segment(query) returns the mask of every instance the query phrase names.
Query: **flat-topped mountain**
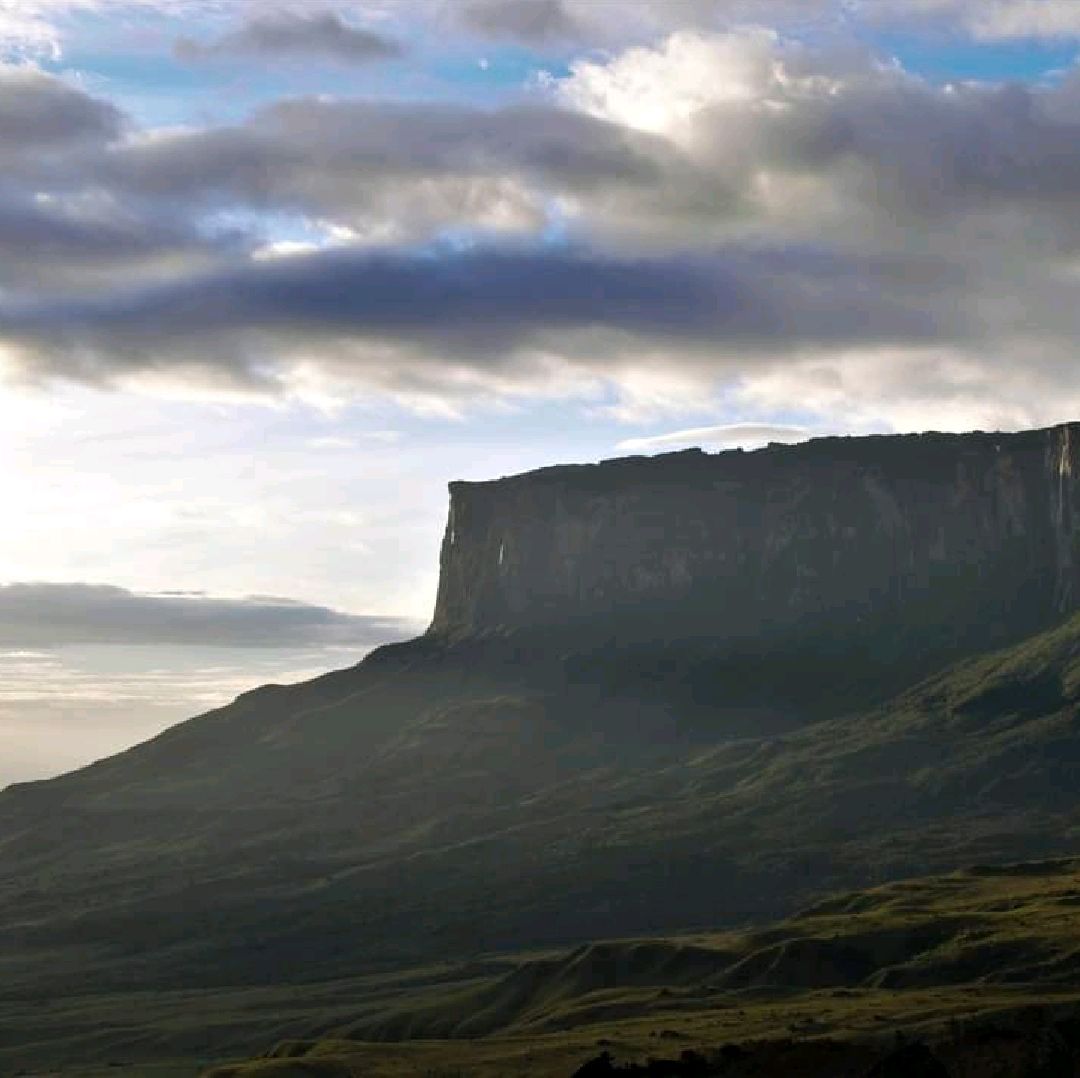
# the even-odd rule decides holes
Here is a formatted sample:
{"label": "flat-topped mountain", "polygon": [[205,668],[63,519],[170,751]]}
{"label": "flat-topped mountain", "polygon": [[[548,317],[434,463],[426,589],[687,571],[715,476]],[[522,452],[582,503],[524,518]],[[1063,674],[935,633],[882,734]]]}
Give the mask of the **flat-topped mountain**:
{"label": "flat-topped mountain", "polygon": [[663,635],[686,631],[721,638],[756,638],[819,623],[848,634],[860,623],[888,618],[898,629],[948,620],[959,630],[964,619],[1002,628],[1037,622],[1069,610],[1080,593],[1080,423],[1015,434],[922,435],[819,439],[804,444],[708,455],[698,451],[548,469],[490,482],[451,484],[449,517],[441,554],[441,575],[432,631],[446,638],[522,626],[559,625],[617,618],[622,626],[653,632],[658,611],[666,616]]}
{"label": "flat-topped mountain", "polygon": [[42,1034],[35,1002],[87,991],[116,993],[118,1014],[131,991],[318,980],[510,949],[726,925],[785,914],[828,891],[979,862],[1080,853],[1080,622],[1076,618],[1080,425],[1023,433],[824,440],[750,453],[684,454],[557,469],[453,489],[437,612],[424,637],[379,649],[358,665],[300,685],[263,687],[123,753],[57,779],[13,787],[0,795],[0,1029],[0,1063],[25,1063],[25,1047]]}

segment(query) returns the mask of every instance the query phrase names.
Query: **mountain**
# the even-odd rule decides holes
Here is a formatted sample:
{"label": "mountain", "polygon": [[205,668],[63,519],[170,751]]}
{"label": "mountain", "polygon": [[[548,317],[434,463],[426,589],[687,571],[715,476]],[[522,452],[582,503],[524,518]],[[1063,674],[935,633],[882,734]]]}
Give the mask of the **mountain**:
{"label": "mountain", "polygon": [[131,1021],[131,1000],[157,994],[383,975],[415,965],[625,935],[669,933],[783,916],[829,891],[974,863],[1080,852],[1080,621],[1076,620],[1080,425],[1023,433],[828,439],[748,453],[680,454],[553,469],[483,484],[454,484],[433,627],[417,640],[380,649],[357,666],[296,686],[266,686],[126,752],[55,780],[11,786],[0,798],[0,1061],[21,1062],[31,1046],[69,1042],[43,1033],[37,1006],[93,993]]}
{"label": "mountain", "polygon": [[1080,425],[1020,433],[818,439],[802,445],[708,455],[699,450],[549,469],[488,483],[453,483],[432,632],[439,637],[467,636],[507,627],[588,625],[638,632],[654,642],[657,614],[666,613],[665,638],[702,634],[713,640],[768,640],[818,629],[849,636],[883,620],[899,632],[930,632],[932,639],[979,639],[981,633],[1010,632],[1070,608],[1077,597]]}

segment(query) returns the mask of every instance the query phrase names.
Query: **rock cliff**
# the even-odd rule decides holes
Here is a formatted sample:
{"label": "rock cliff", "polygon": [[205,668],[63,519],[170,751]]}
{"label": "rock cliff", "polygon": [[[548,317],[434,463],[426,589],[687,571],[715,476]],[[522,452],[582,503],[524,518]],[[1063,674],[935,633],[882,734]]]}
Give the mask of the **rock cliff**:
{"label": "rock cliff", "polygon": [[699,450],[552,468],[488,482],[451,484],[449,517],[441,552],[441,577],[431,636],[451,640],[522,627],[580,624],[603,625],[609,634],[757,639],[825,627],[836,637],[878,628],[917,639],[923,631],[1004,638],[1054,620],[1077,604],[1080,567],[1080,423],[1012,434],[984,433],[825,438],[794,446],[706,454]]}

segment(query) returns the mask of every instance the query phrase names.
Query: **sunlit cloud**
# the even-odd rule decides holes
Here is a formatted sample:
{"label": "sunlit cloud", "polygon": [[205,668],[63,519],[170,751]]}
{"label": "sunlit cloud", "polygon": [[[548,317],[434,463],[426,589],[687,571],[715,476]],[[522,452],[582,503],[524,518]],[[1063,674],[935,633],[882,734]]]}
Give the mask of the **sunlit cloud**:
{"label": "sunlit cloud", "polygon": [[754,448],[773,442],[790,444],[805,440],[813,435],[802,427],[743,423],[684,429],[650,436],[626,439],[619,442],[616,448],[630,452],[659,452],[688,447],[696,447],[726,449],[739,447],[744,448]]}

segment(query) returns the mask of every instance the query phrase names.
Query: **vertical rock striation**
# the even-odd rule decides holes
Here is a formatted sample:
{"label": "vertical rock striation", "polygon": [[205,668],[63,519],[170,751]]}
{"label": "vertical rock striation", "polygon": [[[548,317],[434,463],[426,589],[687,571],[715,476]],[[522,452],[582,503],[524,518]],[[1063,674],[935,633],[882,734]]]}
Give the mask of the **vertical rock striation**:
{"label": "vertical rock striation", "polygon": [[453,482],[432,636],[452,640],[523,627],[602,625],[607,632],[750,640],[825,627],[839,638],[878,626],[916,639],[948,622],[954,632],[989,638],[1009,636],[1050,622],[1077,604],[1080,567],[1080,423],[1012,434],[986,433],[823,438],[799,445],[707,455],[699,450],[547,469],[489,482]]}

